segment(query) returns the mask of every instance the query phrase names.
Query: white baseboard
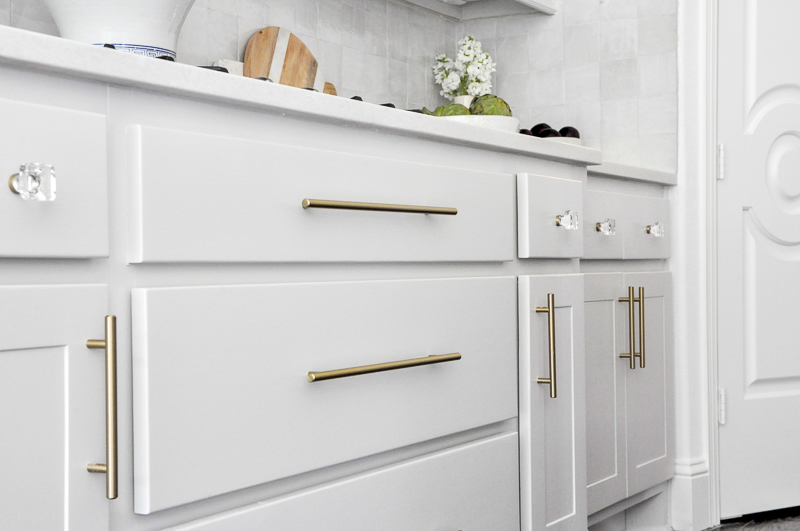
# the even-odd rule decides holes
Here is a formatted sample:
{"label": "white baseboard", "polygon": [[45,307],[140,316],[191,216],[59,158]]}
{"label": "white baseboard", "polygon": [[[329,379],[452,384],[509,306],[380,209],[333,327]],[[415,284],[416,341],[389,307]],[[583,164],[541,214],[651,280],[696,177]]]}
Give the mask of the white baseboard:
{"label": "white baseboard", "polygon": [[[685,471],[690,474],[679,474],[672,480],[671,493],[671,515],[672,527],[677,531],[701,531],[712,527],[710,490],[708,468],[709,467],[686,467]],[[705,468],[704,472],[691,474]]]}

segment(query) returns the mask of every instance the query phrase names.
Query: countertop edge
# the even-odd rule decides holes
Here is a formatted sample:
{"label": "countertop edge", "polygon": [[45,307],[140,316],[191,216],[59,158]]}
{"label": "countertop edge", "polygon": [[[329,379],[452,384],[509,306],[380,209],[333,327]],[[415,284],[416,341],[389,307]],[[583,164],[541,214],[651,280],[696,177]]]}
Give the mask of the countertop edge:
{"label": "countertop edge", "polygon": [[162,61],[10,27],[0,25],[0,64],[158,92],[248,107],[268,112],[419,138],[457,145],[515,154],[581,166],[595,165],[602,163],[602,154],[599,150],[436,119],[432,117],[405,111],[212,71],[184,64]]}
{"label": "countertop edge", "polygon": [[649,169],[616,163],[606,162],[602,164],[588,167],[588,172],[589,176],[596,176],[607,177],[653,183],[672,186],[677,185],[677,174],[658,170]]}

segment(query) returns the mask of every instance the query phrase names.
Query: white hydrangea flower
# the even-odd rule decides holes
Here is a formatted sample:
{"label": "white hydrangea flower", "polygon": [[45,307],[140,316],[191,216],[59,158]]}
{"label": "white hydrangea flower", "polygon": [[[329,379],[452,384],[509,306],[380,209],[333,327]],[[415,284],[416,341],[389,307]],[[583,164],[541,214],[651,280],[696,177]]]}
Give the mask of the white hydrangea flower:
{"label": "white hydrangea flower", "polygon": [[443,88],[440,94],[452,100],[455,96],[464,95],[480,96],[491,93],[491,74],[496,71],[496,65],[492,60],[488,53],[483,52],[481,43],[471,36],[467,36],[458,41],[458,48],[455,61],[442,54],[436,56],[436,63],[433,68],[435,82]]}

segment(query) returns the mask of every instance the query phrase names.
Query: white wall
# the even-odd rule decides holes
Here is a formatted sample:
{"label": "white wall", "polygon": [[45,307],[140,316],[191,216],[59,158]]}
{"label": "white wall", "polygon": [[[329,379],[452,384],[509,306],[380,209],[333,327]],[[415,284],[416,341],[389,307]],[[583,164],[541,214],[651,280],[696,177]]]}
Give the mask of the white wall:
{"label": "white wall", "polygon": [[604,150],[604,160],[666,171],[675,172],[677,162],[677,33],[676,22],[677,0],[559,0],[556,16],[530,15],[471,21],[463,25],[465,33],[474,35],[488,46],[498,64],[497,93],[507,99],[526,128],[544,121],[557,129],[567,125],[576,126],[581,132],[586,145]]}

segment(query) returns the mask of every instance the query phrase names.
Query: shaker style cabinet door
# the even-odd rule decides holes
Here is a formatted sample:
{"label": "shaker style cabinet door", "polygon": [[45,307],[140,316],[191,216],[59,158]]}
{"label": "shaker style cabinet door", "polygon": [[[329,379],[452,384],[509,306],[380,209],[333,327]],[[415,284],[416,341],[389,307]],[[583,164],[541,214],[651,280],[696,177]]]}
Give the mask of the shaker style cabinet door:
{"label": "shaker style cabinet door", "polygon": [[107,312],[107,289],[100,285],[0,286],[0,452],[0,528],[4,531],[59,530],[99,531],[108,529],[108,501],[106,497],[106,475],[88,473],[86,465],[106,463],[104,400],[104,351],[87,349],[87,340],[104,338],[104,318]]}
{"label": "shaker style cabinet door", "polygon": [[584,352],[584,284],[582,275],[561,275],[557,276],[519,276],[519,399],[521,522],[523,531],[585,531],[587,526]]}
{"label": "shaker style cabinet door", "polygon": [[[624,284],[626,291],[633,286],[635,298],[639,299],[643,289],[644,305],[636,301],[633,319],[635,324],[634,337],[637,354],[634,370],[626,363],[627,468],[628,472],[628,495],[630,496],[670,479],[675,474],[674,381],[672,328],[671,275],[667,273],[638,273],[625,275]],[[630,331],[626,325],[626,335]]]}
{"label": "shaker style cabinet door", "polygon": [[627,352],[628,344],[626,333],[628,329],[627,310],[619,300],[626,292],[623,288],[623,274],[589,274],[584,276],[585,294],[586,405],[587,475],[588,514],[593,513],[627,497],[625,392],[626,364],[620,354]]}

